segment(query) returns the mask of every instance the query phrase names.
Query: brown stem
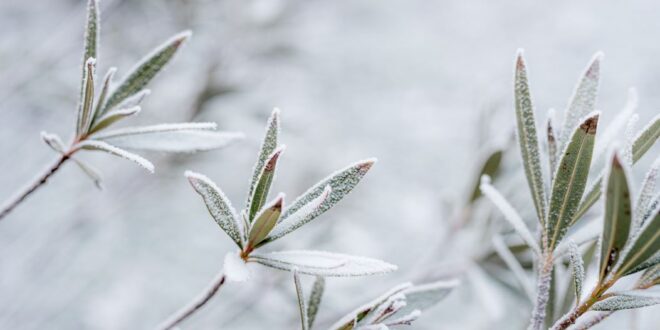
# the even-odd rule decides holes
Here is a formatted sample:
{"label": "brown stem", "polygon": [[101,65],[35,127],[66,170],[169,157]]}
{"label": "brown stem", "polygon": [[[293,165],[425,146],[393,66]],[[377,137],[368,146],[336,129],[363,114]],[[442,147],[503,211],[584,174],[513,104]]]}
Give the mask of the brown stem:
{"label": "brown stem", "polygon": [[70,157],[70,153],[65,153],[51,166],[46,169],[43,174],[39,175],[35,180],[35,181],[24,188],[4,203],[0,209],[0,221],[6,216],[29,196],[39,188],[44,185],[51,176],[60,169],[60,168]]}
{"label": "brown stem", "polygon": [[178,311],[157,327],[157,329],[166,330],[172,329],[198,311],[216,294],[225,281],[226,277],[221,270],[208,287],[197,297],[189,304]]}
{"label": "brown stem", "polygon": [[551,277],[553,269],[553,256],[549,253],[543,258],[543,262],[539,270],[537,289],[536,300],[530,323],[528,330],[539,330],[543,327],[546,311],[546,307],[548,302],[550,289],[551,289]]}
{"label": "brown stem", "polygon": [[610,296],[610,294],[604,294],[614,283],[616,279],[613,279],[601,285],[598,285],[592,292],[589,298],[570,312],[564,316],[553,325],[552,330],[563,330],[574,324],[578,318],[588,311],[595,303],[601,300]]}

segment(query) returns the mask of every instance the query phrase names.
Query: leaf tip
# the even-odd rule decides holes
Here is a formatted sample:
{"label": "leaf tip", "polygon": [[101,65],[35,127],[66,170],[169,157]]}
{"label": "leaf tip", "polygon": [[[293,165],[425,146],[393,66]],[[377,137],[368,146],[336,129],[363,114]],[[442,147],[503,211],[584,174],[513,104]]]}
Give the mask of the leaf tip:
{"label": "leaf tip", "polygon": [[595,112],[589,115],[588,115],[586,119],[580,124],[580,128],[588,134],[596,134],[597,127],[599,119],[600,114],[599,112]]}

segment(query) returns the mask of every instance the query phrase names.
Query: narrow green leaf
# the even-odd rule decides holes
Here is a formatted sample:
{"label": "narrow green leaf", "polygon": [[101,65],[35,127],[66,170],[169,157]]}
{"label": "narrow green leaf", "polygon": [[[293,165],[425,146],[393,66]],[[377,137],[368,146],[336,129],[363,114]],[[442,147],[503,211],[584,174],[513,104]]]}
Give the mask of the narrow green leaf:
{"label": "narrow green leaf", "polygon": [[250,230],[248,240],[248,249],[258,246],[268,235],[277,223],[282,211],[284,200],[284,194],[280,193],[273,201],[268,204],[256,215],[255,220]]}
{"label": "narrow green leaf", "polygon": [[277,225],[266,240],[263,242],[265,243],[279,238],[292,232],[301,226],[304,225],[309,218],[309,215],[317,211],[318,209],[325,201],[329,197],[331,190],[329,184],[320,195],[292,214],[282,221],[279,221]]}
{"label": "narrow green leaf", "polygon": [[288,251],[274,252],[261,254],[259,253],[254,253],[250,255],[249,260],[273,268],[292,272],[295,267],[300,274],[330,277],[343,277],[368,276],[388,273],[397,270],[396,266],[376,259],[319,251],[292,250]]}
{"label": "narrow green leaf", "polygon": [[102,86],[101,91],[97,100],[92,120],[92,126],[96,126],[97,121],[102,114],[102,110],[111,85],[113,77],[117,70],[117,67],[111,67],[107,72],[103,79],[103,82]]}
{"label": "narrow green leaf", "polygon": [[[660,264],[656,264],[646,270],[642,275],[637,282],[635,286],[637,288],[644,289],[659,284],[660,280]],[[657,255],[660,256],[660,254]]]}
{"label": "narrow green leaf", "polygon": [[239,247],[243,247],[242,236],[242,232],[237,219],[236,213],[229,200],[213,181],[203,175],[186,170],[185,175],[194,189],[203,199],[209,212],[220,227]]}
{"label": "narrow green leaf", "polygon": [[635,208],[635,211],[633,219],[633,225],[632,232],[636,233],[639,228],[643,225],[644,219],[648,212],[652,210],[652,204],[655,198],[654,194],[656,189],[658,178],[658,174],[660,171],[660,156],[654,162],[644,178],[637,201]]}
{"label": "narrow green leaf", "polygon": [[151,173],[155,172],[154,171],[154,166],[151,162],[144,158],[136,154],[127,151],[102,141],[90,140],[86,140],[76,145],[76,149],[92,150],[105,152],[109,154],[123,158],[133,162],[137,164],[145,169]]}
{"label": "narrow green leaf", "polygon": [[585,278],[585,274],[584,263],[581,255],[579,252],[577,244],[571,240],[569,243],[569,259],[574,282],[576,301],[578,303],[580,302],[582,289]]}
{"label": "narrow green leaf", "polygon": [[76,133],[79,136],[86,134],[89,128],[93,114],[92,115],[94,95],[94,74],[96,60],[93,58],[88,58],[85,67],[84,79],[83,79],[85,86],[83,93],[82,101],[78,115],[78,121]]}
{"label": "narrow green leaf", "polygon": [[598,112],[589,116],[574,130],[571,140],[564,151],[554,176],[550,201],[547,227],[549,240],[548,248],[551,252],[565,235],[581,200],[589,173],[599,116]]}
{"label": "narrow green leaf", "polygon": [[321,276],[317,276],[313,285],[312,290],[309,297],[307,307],[307,312],[308,326],[311,330],[312,328],[321,303],[325,287],[325,278]]}
{"label": "narrow green leaf", "polygon": [[639,234],[632,238],[631,241],[623,254],[622,260],[615,270],[617,274],[630,274],[630,270],[638,268],[640,270],[637,266],[644,263],[649,259],[653,257],[660,248],[660,207],[655,208],[653,217],[641,228]]}
{"label": "narrow green leaf", "polygon": [[601,250],[600,259],[599,280],[602,282],[607,274],[609,274],[613,267],[616,263],[627,241],[630,231],[632,215],[632,205],[628,180],[619,155],[615,153],[612,159],[609,171],[608,181],[606,187],[604,218],[604,224],[601,239]]}
{"label": "narrow green leaf", "polygon": [[615,311],[629,309],[633,309],[656,305],[660,303],[660,298],[656,297],[626,294],[618,294],[596,303],[592,306],[591,310],[598,311]]}
{"label": "narrow green leaf", "polygon": [[274,150],[272,154],[267,158],[258,179],[251,198],[250,197],[249,214],[249,220],[253,221],[258,212],[260,211],[267,199],[272,182],[275,175],[276,168],[279,157],[286,147],[283,145]]}
{"label": "narrow green leaf", "polygon": [[93,134],[106,128],[118,121],[127,117],[132,116],[140,112],[141,108],[138,106],[134,106],[136,107],[118,109],[112,110],[100,117],[90,130],[88,134]]}
{"label": "narrow green leaf", "polygon": [[87,13],[84,37],[84,43],[82,73],[82,81],[80,89],[80,98],[81,100],[78,111],[80,109],[86,84],[84,80],[86,75],[86,66],[88,59],[93,58],[98,59],[98,43],[100,30],[100,26],[99,22],[100,18],[99,11],[98,0],[87,0]]}
{"label": "narrow green leaf", "polygon": [[603,54],[600,52],[594,55],[578,82],[565,115],[564,122],[562,128],[562,134],[560,138],[560,145],[563,150],[568,143],[574,128],[582,121],[580,120],[595,110],[596,97],[598,92],[600,73],[600,61],[602,60]]}
{"label": "narrow green leaf", "polygon": [[627,271],[624,275],[625,276],[644,270],[647,270],[656,266],[660,263],[660,251],[658,251],[651,257],[642,263]]}
{"label": "narrow green leaf", "polygon": [[[268,159],[273,153],[277,147],[280,128],[280,124],[279,115],[280,111],[276,107],[273,111],[266,126],[266,132],[255,164],[245,207],[249,211],[251,208],[253,195],[262,172]],[[248,222],[254,219],[251,216]]]}
{"label": "narrow green leaf", "polygon": [[[638,134],[633,144],[632,152],[633,156],[633,164],[637,162],[656,142],[660,136],[660,115],[658,115]],[[575,214],[571,223],[572,225],[579,220],[599,198],[601,193],[602,174],[595,181],[583,199],[578,210]]]}
{"label": "narrow green leaf", "polygon": [[294,269],[293,272],[295,286],[297,295],[297,299],[301,320],[301,326],[302,330],[307,330],[310,328],[309,324],[307,308],[305,302],[303,289],[300,280],[297,269]]}
{"label": "narrow green leaf", "polygon": [[127,98],[139,92],[159,73],[172,58],[180,47],[191,35],[191,31],[186,31],[176,35],[157,48],[144,58],[110,94],[102,112],[104,113],[120,103]]}
{"label": "narrow green leaf", "polygon": [[478,176],[477,175],[475,185],[472,192],[469,202],[472,203],[478,199],[481,195],[480,185],[481,183],[481,178],[485,175],[489,176],[491,179],[495,179],[496,176],[499,171],[500,166],[503,153],[503,150],[497,149],[492,152],[486,159],[482,166]]}
{"label": "narrow green leaf", "polygon": [[532,101],[530,93],[525,62],[520,50],[517,56],[516,64],[515,83],[515,107],[516,113],[517,133],[525,172],[536,210],[538,218],[542,226],[545,226],[546,220],[546,202],[544,186],[540,160],[538,139]]}
{"label": "narrow green leaf", "polygon": [[553,176],[557,166],[558,148],[556,138],[556,134],[553,121],[554,113],[552,108],[548,117],[546,128],[548,149],[548,158],[550,169],[550,182],[554,181],[554,176]]}

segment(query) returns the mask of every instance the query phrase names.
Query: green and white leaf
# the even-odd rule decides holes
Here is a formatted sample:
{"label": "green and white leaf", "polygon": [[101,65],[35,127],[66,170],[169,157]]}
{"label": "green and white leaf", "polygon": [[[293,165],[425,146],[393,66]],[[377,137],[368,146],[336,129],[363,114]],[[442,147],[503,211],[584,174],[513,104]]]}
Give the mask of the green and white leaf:
{"label": "green and white leaf", "polygon": [[184,31],[174,36],[153,51],[137,64],[116,88],[109,94],[107,102],[103,108],[103,113],[113,108],[129,97],[134,95],[143,89],[165,66],[172,58],[180,47],[191,35],[191,31]]}
{"label": "green and white leaf", "polygon": [[86,20],[84,36],[84,42],[82,62],[81,74],[80,101],[78,107],[78,113],[80,113],[82,105],[83,95],[87,84],[85,81],[87,66],[87,61],[91,58],[98,59],[98,48],[100,32],[100,26],[99,22],[100,18],[98,0],[88,0],[87,3]]}
{"label": "green and white leaf", "polygon": [[301,274],[330,277],[345,277],[362,276],[382,274],[391,272],[397,269],[397,267],[388,263],[375,259],[320,251],[292,250],[291,251],[273,252],[261,254],[257,253],[251,254],[249,260],[270,267],[291,272],[296,267]]}
{"label": "green and white leaf", "polygon": [[577,244],[573,241],[568,241],[568,252],[574,283],[576,300],[577,302],[581,301],[581,294],[583,286],[585,279],[585,271],[584,262],[578,248]]}
{"label": "green and white leaf", "polygon": [[617,261],[624,248],[629,236],[632,219],[632,208],[631,193],[628,182],[626,171],[619,155],[615,153],[612,158],[609,170],[608,181],[605,190],[604,226],[601,238],[601,246],[599,274],[599,280],[603,281]]}
{"label": "green and white leaf", "polygon": [[83,78],[84,87],[80,106],[79,108],[76,135],[79,136],[86,134],[90,126],[93,115],[92,110],[93,110],[94,94],[94,84],[95,66],[96,60],[93,58],[88,58],[85,64],[84,79]]}
{"label": "green and white leaf", "polygon": [[660,171],[660,158],[658,156],[645,176],[640,191],[635,208],[635,211],[633,219],[632,233],[636,233],[638,229],[642,226],[644,219],[648,212],[652,211],[651,206],[654,199],[658,178],[658,174]]}
{"label": "green and white leaf", "polygon": [[543,175],[541,170],[540,151],[536,129],[536,124],[534,116],[534,111],[529,87],[525,62],[521,50],[519,50],[517,56],[515,78],[515,104],[517,131],[518,140],[522,157],[523,165],[536,210],[539,221],[544,226],[546,222],[546,202]]}
{"label": "green and white leaf", "polygon": [[615,311],[640,308],[660,304],[660,297],[647,296],[627,294],[619,294],[598,302],[592,306],[591,310],[598,311]]}
{"label": "green and white leaf", "polygon": [[264,208],[257,214],[249,232],[247,247],[257,247],[265,239],[275,226],[281,214],[284,202],[284,194],[280,193],[274,200],[264,206]]}
{"label": "green and white leaf", "polygon": [[298,273],[297,269],[293,268],[293,274],[294,280],[297,296],[297,300],[299,308],[300,315],[301,321],[301,326],[302,330],[307,330],[310,328],[309,323],[306,304],[305,303],[305,299],[303,290]]}
{"label": "green and white leaf", "polygon": [[379,306],[385,303],[393,297],[393,296],[400,295],[402,291],[412,287],[412,283],[403,283],[403,284],[396,286],[377,298],[361,306],[342,318],[332,326],[329,328],[332,330],[341,330],[354,329],[358,322],[363,320],[369,313],[373,311]]}
{"label": "green and white leaf", "polygon": [[492,151],[483,163],[483,164],[475,181],[475,185],[472,191],[469,201],[471,203],[475,201],[481,197],[480,183],[483,176],[486,175],[494,180],[499,171],[503,153],[503,149],[497,149]]}
{"label": "green and white leaf", "polygon": [[59,136],[55,134],[51,134],[44,131],[43,130],[40,134],[43,141],[52,149],[58,153],[63,154],[65,153],[66,147],[65,145]]}
{"label": "green and white leaf", "polygon": [[97,100],[96,101],[96,106],[95,106],[92,118],[92,126],[96,126],[97,120],[102,114],[102,110],[104,105],[110,88],[113,81],[114,74],[116,73],[117,69],[116,67],[111,67],[107,72],[103,79],[102,87]]}
{"label": "green and white leaf", "polygon": [[444,280],[425,284],[415,285],[403,290],[402,292],[405,296],[406,305],[402,307],[390,317],[393,319],[409,315],[416,310],[422,311],[422,312],[442,301],[450,292],[460,284],[459,280]]}
{"label": "green and white leaf", "polygon": [[103,181],[102,176],[99,171],[90,165],[77,158],[72,156],[71,158],[84,173],[92,180],[94,184],[99,190],[103,190]]}
{"label": "green and white leaf", "polygon": [[280,221],[273,231],[271,233],[267,239],[268,242],[282,237],[294,231],[306,223],[307,219],[311,220],[309,215],[317,211],[318,209],[329,196],[332,190],[328,184],[321,194],[289,216],[284,220]]}
{"label": "green and white leaf", "polygon": [[492,240],[495,251],[498,255],[505,263],[510,270],[511,270],[518,281],[520,286],[524,291],[532,303],[535,299],[535,295],[533,286],[528,276],[519,261],[518,261],[499,235],[495,235]]}
{"label": "green and white leaf", "polygon": [[102,151],[126,159],[135,163],[152,173],[154,172],[154,167],[152,163],[146,159],[136,154],[127,151],[107,143],[103,141],[89,140],[85,140],[75,146],[76,149],[80,149],[98,151]]}
{"label": "green and white leaf", "polygon": [[557,136],[558,134],[555,122],[555,111],[551,108],[548,112],[546,128],[546,133],[548,152],[548,156],[550,175],[550,182],[551,184],[554,178],[553,176],[557,166],[558,157],[559,157],[558,153]]}
{"label": "green and white leaf", "polygon": [[135,115],[140,112],[141,108],[139,106],[135,106],[130,108],[126,108],[114,109],[109,111],[99,118],[97,120],[88,133],[93,134],[108,127],[113,124],[122,119]]}
{"label": "green and white leaf", "polygon": [[307,307],[307,312],[308,326],[310,329],[312,328],[321,304],[322,298],[325,288],[325,278],[321,276],[317,276],[315,280],[308,300]]}
{"label": "green and white leaf", "polygon": [[537,242],[527,226],[518,213],[497,190],[490,183],[490,178],[486,176],[482,177],[480,189],[487,198],[491,200],[504,216],[504,217],[533,251],[538,255],[541,255],[541,250]]}
{"label": "green and white leaf", "polygon": [[[646,288],[654,286],[660,284],[660,264],[656,264],[650,267],[645,271],[637,282],[636,288]],[[660,260],[660,252],[656,254]]]}
{"label": "green and white leaf", "polygon": [[564,150],[555,174],[551,194],[547,225],[548,239],[548,248],[551,252],[565,235],[578,208],[586,183],[589,173],[599,115],[597,112],[588,116],[573,132],[570,142]]}
{"label": "green and white leaf", "polygon": [[242,231],[236,213],[229,200],[213,181],[201,174],[195,173],[191,171],[186,171],[185,175],[194,189],[203,199],[209,212],[220,227],[239,247],[243,247],[242,236]]}
{"label": "green and white leaf", "polygon": [[637,267],[650,259],[660,250],[660,206],[658,206],[654,209],[652,217],[639,231],[631,240],[623,254],[620,264],[616,266],[616,274],[630,274],[633,269],[643,270]]}
{"label": "green and white leaf", "polygon": [[[280,110],[276,108],[273,111],[266,125],[266,132],[255,164],[245,207],[248,211],[251,209],[253,195],[259,179],[269,157],[272,155],[279,144],[278,139],[279,141],[280,121],[279,116]],[[248,218],[251,222],[252,217]]]}
{"label": "green and white leaf", "polygon": [[285,149],[285,145],[281,145],[274,150],[271,155],[269,155],[265,162],[253,191],[250,201],[248,219],[251,223],[254,220],[257,214],[262,208],[267,199],[273,179],[274,178],[278,160],[281,154]]}

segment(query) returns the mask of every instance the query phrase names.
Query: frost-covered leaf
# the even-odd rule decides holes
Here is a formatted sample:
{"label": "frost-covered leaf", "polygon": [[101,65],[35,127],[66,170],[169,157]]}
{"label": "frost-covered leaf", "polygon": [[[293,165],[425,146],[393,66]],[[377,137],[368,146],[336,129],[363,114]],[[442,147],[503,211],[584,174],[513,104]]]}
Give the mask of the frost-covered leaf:
{"label": "frost-covered leaf", "polygon": [[594,55],[578,82],[565,115],[560,142],[562,151],[570,141],[574,128],[582,121],[581,119],[595,110],[596,97],[598,92],[600,73],[600,64],[603,54],[599,52]]}
{"label": "frost-covered leaf", "polygon": [[633,219],[632,233],[636,233],[638,229],[642,226],[644,218],[649,211],[651,211],[651,206],[653,201],[658,179],[658,173],[660,170],[660,157],[658,157],[653,164],[645,176],[637,201],[635,208],[635,211]]}
{"label": "frost-covered leaf", "polygon": [[540,255],[541,251],[539,245],[518,213],[494,187],[490,183],[490,178],[486,176],[482,177],[481,188],[482,193],[493,202],[502,213],[504,217],[533,251]]}
{"label": "frost-covered leaf", "polygon": [[361,306],[342,318],[332,326],[329,328],[332,330],[341,330],[354,329],[358,322],[364,319],[369,313],[373,311],[379,306],[385,303],[393,297],[397,295],[402,296],[401,293],[404,290],[412,287],[412,283],[404,283],[393,288],[377,298]]}
{"label": "frost-covered leaf", "polygon": [[216,128],[216,123],[177,123],[175,124],[163,124],[140,127],[133,127],[118,129],[97,134],[93,138],[97,140],[102,140],[121,147],[131,149],[170,152],[187,152],[204,151],[223,147],[232,142],[243,137],[242,133],[220,132],[216,132],[210,131]]}
{"label": "frost-covered leaf", "polygon": [[659,264],[660,264],[660,251],[658,251],[652,256],[648,259],[640,264],[629,270],[624,274],[624,276],[632,274],[655,266]]}
{"label": "frost-covered leaf", "polygon": [[[632,150],[633,158],[633,164],[635,163],[653,146],[660,136],[660,115],[658,115],[638,134],[633,144]],[[585,214],[592,205],[597,201],[601,194],[602,175],[595,180],[582,200],[580,206],[575,214],[571,223],[574,224],[581,216]]]}
{"label": "frost-covered leaf", "polygon": [[98,189],[103,190],[103,181],[100,172],[93,167],[78,159],[74,157],[70,157],[84,173],[90,178]]}
{"label": "frost-covered leaf", "polygon": [[76,149],[92,150],[97,151],[101,151],[117,156],[124,158],[133,162],[139,165],[147,170],[152,173],[154,172],[154,168],[153,164],[146,159],[138,155],[119,148],[102,141],[86,140],[76,145]]}
{"label": "frost-covered leaf", "polygon": [[141,108],[138,106],[134,106],[136,107],[116,109],[111,110],[99,118],[96,123],[92,127],[89,133],[92,134],[99,131],[104,129],[118,121],[122,119],[127,117],[132,116],[140,112]]}
{"label": "frost-covered leaf", "polygon": [[499,171],[503,153],[503,150],[497,149],[490,153],[490,154],[486,159],[482,166],[478,176],[476,178],[476,182],[469,201],[471,203],[481,197],[480,183],[481,178],[485,175],[495,180],[495,177]]}
{"label": "frost-covered leaf", "polygon": [[255,252],[250,256],[250,260],[266,266],[282,270],[291,271],[295,268],[302,274],[330,277],[364,276],[382,274],[394,271],[397,267],[388,263],[379,260],[342,254],[317,251],[292,250],[292,251],[273,252],[261,254]]}
{"label": "frost-covered leaf", "polygon": [[[284,226],[282,231],[278,230],[277,235],[273,235],[270,240],[277,239],[307,223],[314,219],[335,205],[356,186],[376,161],[375,157],[354,163],[332,174],[319,182],[296,199],[283,213],[280,222],[284,224],[293,224],[290,226]],[[319,197],[328,193],[327,186],[331,188],[328,196],[321,203],[318,207],[315,207]],[[305,213],[296,215],[297,212],[305,207]],[[296,218],[300,215],[305,215],[301,218]],[[309,203],[312,207],[307,207]],[[292,221],[287,220],[292,217]],[[310,208],[311,212],[307,213]]]}
{"label": "frost-covered leaf", "polygon": [[293,268],[293,274],[294,280],[297,296],[297,300],[299,308],[300,315],[301,321],[301,326],[302,330],[307,330],[310,328],[309,323],[303,289],[300,280],[297,269]]}
{"label": "frost-covered leaf", "polygon": [[515,85],[515,105],[517,129],[517,134],[525,172],[536,210],[538,219],[542,225],[545,225],[546,219],[546,202],[543,178],[540,159],[540,151],[536,129],[536,125],[533,106],[528,83],[526,65],[521,51],[519,49],[516,62]]}
{"label": "frost-covered leaf", "polygon": [[623,254],[622,261],[615,271],[619,274],[629,274],[631,269],[636,269],[638,265],[642,264],[649,259],[653,257],[660,248],[660,207],[656,207],[652,217],[640,230],[638,234],[634,237],[631,240]]}
{"label": "frost-covered leaf", "polygon": [[312,328],[321,303],[325,287],[325,278],[321,276],[317,276],[313,285],[312,290],[309,297],[307,305],[307,312],[308,326],[310,329]]}
{"label": "frost-covered leaf", "polygon": [[493,246],[496,252],[505,263],[512,272],[517,279],[520,285],[527,295],[530,301],[534,301],[535,297],[534,290],[529,278],[520,263],[502,240],[500,236],[498,235],[493,237]]}
{"label": "frost-covered leaf", "polygon": [[280,193],[274,200],[264,206],[264,207],[255,217],[255,219],[250,229],[247,245],[249,249],[258,246],[268,235],[275,226],[281,214],[284,202],[284,194]]}
{"label": "frost-covered leaf", "polygon": [[281,220],[271,233],[265,242],[269,242],[277,239],[295,230],[304,224],[309,215],[317,211],[317,210],[328,197],[332,189],[328,184],[320,195],[302,207],[282,221]]}
{"label": "frost-covered leaf", "polygon": [[610,122],[607,127],[600,131],[604,134],[600,134],[596,143],[595,152],[594,152],[596,163],[600,163],[600,160],[609,155],[608,150],[612,142],[616,140],[622,130],[629,121],[634,112],[637,108],[638,104],[638,95],[635,88],[629,88],[626,103],[623,109],[619,112],[616,115]]}
{"label": "frost-covered leaf", "polygon": [[585,274],[584,263],[581,255],[575,242],[569,240],[568,247],[568,252],[570,264],[574,282],[576,301],[579,302],[582,289],[585,278]]}
{"label": "frost-covered leaf", "polygon": [[94,91],[94,80],[96,59],[92,58],[88,58],[85,64],[84,79],[83,78],[84,87],[81,102],[78,113],[78,117],[76,135],[80,136],[87,133],[93,116],[92,109],[93,111]]}
{"label": "frost-covered leaf", "polygon": [[599,114],[595,113],[588,116],[573,132],[570,142],[564,150],[555,173],[551,194],[547,225],[548,239],[548,248],[552,251],[566,233],[577,210],[584,191],[589,172],[598,122]]}
{"label": "frost-covered leaf", "polygon": [[[643,289],[651,287],[660,284],[660,264],[655,264],[647,269],[642,275],[638,281],[636,287]],[[660,253],[656,253],[658,254],[658,259],[660,259]]]}
{"label": "frost-covered leaf", "polygon": [[119,105],[122,101],[140,91],[156,76],[171,59],[180,47],[191,35],[191,31],[185,31],[174,36],[153,51],[137,64],[116,88],[109,94],[107,102],[103,108],[103,112],[113,108],[114,106]]}
{"label": "frost-covered leaf", "polygon": [[598,311],[616,311],[620,310],[640,308],[660,304],[660,298],[658,297],[644,296],[628,294],[620,294],[608,298],[602,301],[597,302],[592,306],[591,310]]}
{"label": "frost-covered leaf", "polygon": [[185,175],[194,189],[203,199],[209,212],[216,222],[239,247],[243,247],[242,240],[242,233],[235,210],[231,205],[229,200],[213,181],[201,174],[195,173],[191,171],[186,171]]}
{"label": "frost-covered leaf", "polygon": [[112,82],[115,72],[116,74],[117,68],[112,66],[107,72],[103,79],[102,87],[97,100],[96,105],[94,109],[92,121],[92,126],[96,126],[97,120],[103,115],[102,110]]}
{"label": "frost-covered leaf", "polygon": [[405,297],[406,304],[402,307],[389,318],[394,319],[400,318],[410,314],[417,310],[422,312],[438,303],[446,297],[452,290],[458,286],[460,282],[457,280],[444,280],[425,284],[415,285],[402,291]]}
{"label": "frost-covered leaf", "polygon": [[258,212],[260,211],[267,199],[275,173],[278,160],[285,148],[284,144],[274,150],[272,154],[267,157],[254,189],[252,197],[250,198],[249,213],[249,222],[253,221]]}
{"label": "frost-covered leaf", "polygon": [[550,173],[550,181],[552,184],[554,172],[556,169],[558,158],[557,134],[554,120],[555,114],[554,109],[550,109],[546,125],[546,134],[548,150],[548,157]]}
{"label": "frost-covered leaf", "polygon": [[609,169],[609,175],[605,190],[606,192],[605,199],[604,224],[601,239],[601,247],[599,275],[599,280],[602,281],[616,263],[627,241],[630,231],[632,211],[631,193],[628,184],[627,176],[619,155],[614,153]]}
{"label": "frost-covered leaf", "polygon": [[44,142],[51,148],[55,151],[64,155],[66,147],[63,142],[59,136],[55,134],[51,134],[44,131],[41,131],[41,136]]}
{"label": "frost-covered leaf", "polygon": [[251,209],[253,195],[262,172],[268,158],[273,154],[279,143],[278,140],[280,128],[280,121],[279,116],[280,110],[276,108],[273,111],[266,126],[266,132],[255,164],[245,207],[248,211]]}
{"label": "frost-covered leaf", "polygon": [[624,147],[622,150],[621,159],[622,163],[627,166],[632,167],[633,163],[633,147],[635,139],[635,130],[636,124],[640,117],[636,114],[633,114],[629,119],[625,131],[625,142]]}
{"label": "frost-covered leaf", "polygon": [[238,282],[244,282],[249,280],[251,276],[251,273],[245,261],[239,257],[240,250],[239,252],[233,251],[235,252],[228,252],[225,256],[223,264],[223,272],[226,277],[227,281]]}
{"label": "frost-covered leaf", "polygon": [[[83,61],[81,78],[80,96],[80,100],[78,107],[78,112],[79,114],[82,106],[83,95],[87,84],[86,79],[87,63],[88,59],[93,58],[98,59],[98,43],[100,32],[100,26],[99,22],[100,18],[99,11],[98,0],[87,0],[87,12],[84,36],[84,45],[82,61]],[[79,121],[76,127],[79,128]]]}

